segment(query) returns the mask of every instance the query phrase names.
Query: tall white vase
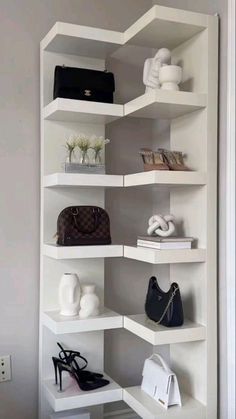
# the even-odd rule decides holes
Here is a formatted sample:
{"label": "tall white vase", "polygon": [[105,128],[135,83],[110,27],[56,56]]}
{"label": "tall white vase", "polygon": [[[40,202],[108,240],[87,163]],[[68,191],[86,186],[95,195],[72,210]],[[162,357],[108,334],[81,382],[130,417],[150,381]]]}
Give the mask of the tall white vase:
{"label": "tall white vase", "polygon": [[81,288],[83,293],[80,302],[80,307],[79,316],[84,319],[89,317],[96,316],[99,314],[99,308],[100,302],[98,297],[95,293],[95,285],[85,285]]}
{"label": "tall white vase", "polygon": [[60,314],[64,316],[76,316],[78,313],[80,302],[81,293],[81,289],[78,276],[74,273],[66,273],[62,275],[59,286],[59,298]]}

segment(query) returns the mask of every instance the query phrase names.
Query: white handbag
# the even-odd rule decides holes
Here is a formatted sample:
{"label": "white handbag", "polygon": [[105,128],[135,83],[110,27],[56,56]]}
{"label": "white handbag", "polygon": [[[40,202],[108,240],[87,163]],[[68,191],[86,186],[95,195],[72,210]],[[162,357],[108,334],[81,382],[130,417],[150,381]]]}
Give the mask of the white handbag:
{"label": "white handbag", "polygon": [[143,376],[141,388],[145,392],[157,401],[160,405],[166,409],[168,409],[169,406],[176,405],[182,406],[181,399],[177,377],[171,370],[163,359],[159,354],[153,354],[151,357],[145,360],[143,371]]}

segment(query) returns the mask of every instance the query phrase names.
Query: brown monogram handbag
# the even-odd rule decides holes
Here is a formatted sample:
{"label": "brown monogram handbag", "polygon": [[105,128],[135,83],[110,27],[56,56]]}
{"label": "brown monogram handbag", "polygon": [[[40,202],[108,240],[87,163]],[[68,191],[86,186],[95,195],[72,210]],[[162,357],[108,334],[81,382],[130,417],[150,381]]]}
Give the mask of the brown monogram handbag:
{"label": "brown monogram handbag", "polygon": [[71,206],[62,210],[58,217],[57,224],[57,244],[65,246],[92,245],[104,245],[111,244],[110,227],[110,222],[109,217],[106,211],[100,207],[86,206]]}

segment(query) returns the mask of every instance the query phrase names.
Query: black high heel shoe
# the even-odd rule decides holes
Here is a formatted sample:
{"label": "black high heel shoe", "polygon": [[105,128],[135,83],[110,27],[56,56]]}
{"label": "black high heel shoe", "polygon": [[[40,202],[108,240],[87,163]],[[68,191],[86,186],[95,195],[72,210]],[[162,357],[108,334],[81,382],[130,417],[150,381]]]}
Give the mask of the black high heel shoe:
{"label": "black high heel shoe", "polygon": [[[61,350],[59,354],[59,357],[62,362],[66,364],[71,365],[72,364],[75,370],[79,371],[84,374],[84,377],[90,376],[92,375],[97,378],[102,378],[103,374],[98,373],[89,371],[84,369],[87,367],[88,363],[87,359],[82,356],[81,356],[80,352],[76,351],[69,350],[65,350],[59,342],[57,342],[57,344]],[[80,367],[76,360],[76,358],[82,359],[85,363],[84,366]],[[55,361],[53,361],[54,365],[54,370],[55,368]],[[56,373],[55,376],[56,378]]]}
{"label": "black high heel shoe", "polygon": [[59,353],[59,357],[62,361],[66,361],[70,359],[73,355],[75,357],[77,356],[82,359],[85,363],[86,364],[82,369],[86,368],[87,364],[88,364],[87,360],[83,357],[81,356],[80,352],[71,350],[67,350],[63,348],[61,344],[58,341],[57,344],[61,350]]}
{"label": "black high heel shoe", "polygon": [[97,378],[92,374],[86,376],[88,377],[85,377],[83,373],[85,371],[77,370],[71,365],[66,364],[63,362],[59,362],[58,361],[57,366],[59,373],[59,391],[61,392],[63,391],[62,386],[62,372],[68,372],[76,381],[81,390],[85,391],[89,391],[97,389],[105,386],[111,383],[107,380],[103,378]]}
{"label": "black high heel shoe", "polygon": [[58,375],[59,365],[62,365],[72,367],[80,376],[80,378],[84,380],[95,381],[98,379],[103,377],[103,375],[99,373],[95,373],[85,370],[79,368],[78,365],[74,359],[73,361],[73,355],[70,360],[64,361],[59,358],[55,357],[52,357],[53,365],[54,365],[55,379],[55,383],[57,386],[58,382]]}

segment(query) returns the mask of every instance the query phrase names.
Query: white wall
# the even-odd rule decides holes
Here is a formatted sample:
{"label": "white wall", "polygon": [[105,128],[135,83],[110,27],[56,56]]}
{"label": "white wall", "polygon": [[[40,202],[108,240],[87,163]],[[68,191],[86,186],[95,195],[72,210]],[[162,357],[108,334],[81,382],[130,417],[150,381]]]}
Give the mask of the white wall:
{"label": "white wall", "polygon": [[0,54],[1,58],[0,81],[0,125],[1,129],[0,142],[0,270],[0,355],[12,354],[13,378],[11,382],[0,384],[0,419],[37,419],[38,312],[39,258],[39,42],[57,20],[120,30],[124,29],[149,8],[150,0],[58,0],[0,0]]}

